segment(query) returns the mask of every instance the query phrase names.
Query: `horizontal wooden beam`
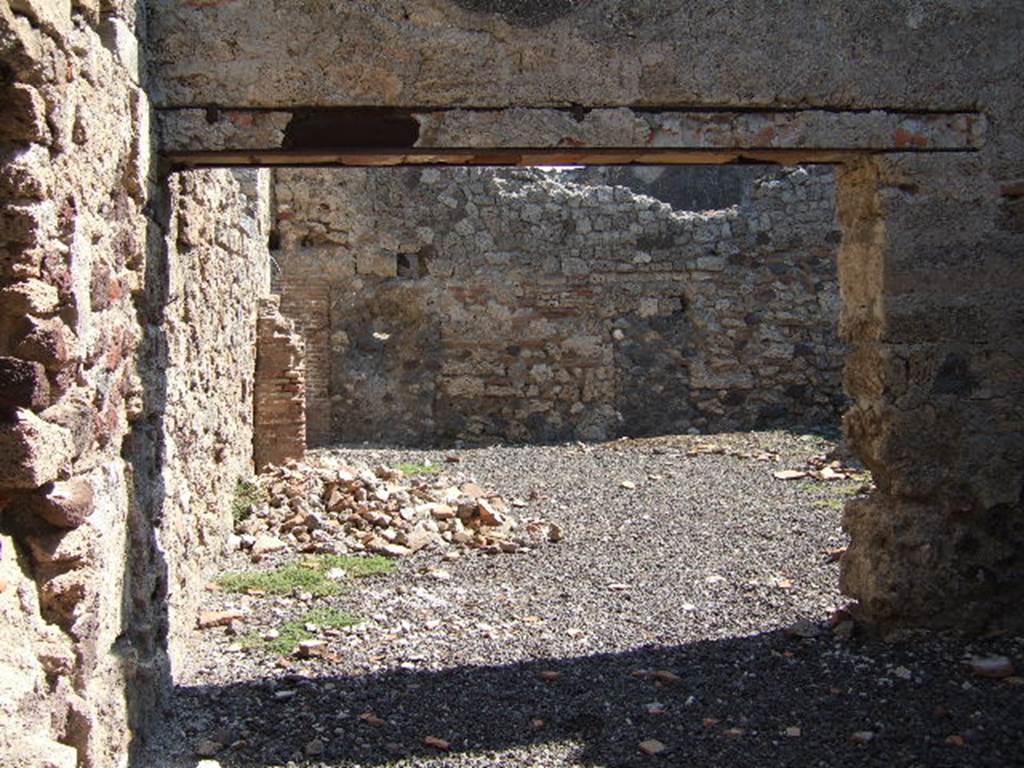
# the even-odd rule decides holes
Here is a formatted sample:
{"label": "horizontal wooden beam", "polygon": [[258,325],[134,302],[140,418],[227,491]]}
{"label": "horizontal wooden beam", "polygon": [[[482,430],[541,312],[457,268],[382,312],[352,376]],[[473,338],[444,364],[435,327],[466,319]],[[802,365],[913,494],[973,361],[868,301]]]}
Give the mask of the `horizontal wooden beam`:
{"label": "horizontal wooden beam", "polygon": [[224,150],[165,153],[164,158],[173,167],[313,167],[334,166],[357,167],[382,167],[415,165],[499,166],[636,165],[806,164],[839,164],[870,153],[847,150],[759,150],[724,152],[714,152],[695,150],[647,150],[608,148],[584,150],[462,149],[440,150],[408,150],[396,148],[371,150]]}
{"label": "horizontal wooden beam", "polygon": [[587,163],[619,164],[624,163],[841,162],[854,155],[883,152],[974,152],[983,145],[987,121],[979,112],[930,113],[883,110],[852,111],[816,110],[675,110],[659,111],[624,109],[453,109],[449,110],[335,109],[255,110],[187,108],[160,111],[161,150],[167,160],[182,165],[380,165],[438,163],[513,165]]}

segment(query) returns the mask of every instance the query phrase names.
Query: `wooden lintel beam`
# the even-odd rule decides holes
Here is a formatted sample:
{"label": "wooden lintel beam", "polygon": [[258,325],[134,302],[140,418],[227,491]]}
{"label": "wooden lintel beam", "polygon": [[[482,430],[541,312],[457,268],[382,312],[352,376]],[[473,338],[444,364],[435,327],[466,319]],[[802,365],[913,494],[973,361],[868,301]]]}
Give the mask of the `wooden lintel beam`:
{"label": "wooden lintel beam", "polygon": [[753,163],[776,164],[836,164],[879,151],[833,150],[749,150],[726,152],[712,152],[697,150],[647,150],[608,148],[568,151],[555,149],[549,150],[489,149],[410,150],[398,148],[368,150],[223,150],[164,153],[164,160],[174,167],[316,167],[320,166],[383,167],[410,165],[511,166],[622,165],[712,165]]}

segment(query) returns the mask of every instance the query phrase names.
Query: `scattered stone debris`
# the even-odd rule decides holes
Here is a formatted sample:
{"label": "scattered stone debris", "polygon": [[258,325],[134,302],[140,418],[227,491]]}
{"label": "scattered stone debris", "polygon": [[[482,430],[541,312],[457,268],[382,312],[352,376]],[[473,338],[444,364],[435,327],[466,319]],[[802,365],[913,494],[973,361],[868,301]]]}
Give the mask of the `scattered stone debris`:
{"label": "scattered stone debris", "polygon": [[998,679],[1012,677],[1016,671],[1013,662],[1008,658],[1004,656],[993,656],[983,657],[975,656],[970,659],[967,664],[971,672],[977,676]]}
{"label": "scattered stone debris", "polygon": [[773,477],[780,480],[793,480],[807,477],[808,473],[806,471],[796,470],[780,470],[773,472]]}
{"label": "scattered stone debris", "polygon": [[[827,482],[843,480],[863,480],[865,476],[865,469],[854,461],[845,463],[838,459],[834,459],[827,455],[809,457],[803,469],[786,469],[776,470],[772,474],[775,479],[786,481],[802,479],[807,479]],[[870,482],[865,482],[866,490],[870,488]]]}
{"label": "scattered stone debris", "polygon": [[[491,554],[523,552],[545,542],[556,543],[565,538],[561,526],[534,517],[517,520],[510,513],[511,503],[474,482],[453,483],[439,475],[408,477],[400,470],[384,466],[373,468],[352,466],[324,458],[267,468],[257,481],[265,493],[266,502],[253,506],[236,525],[238,546],[257,559],[268,553],[289,549],[303,553],[369,553],[402,558],[429,547],[441,550],[463,548],[477,549]],[[526,504],[517,500],[516,508]]]}
{"label": "scattered stone debris", "polygon": [[224,746],[222,743],[208,739],[204,739],[197,744],[195,751],[196,756],[204,758],[213,757],[221,751]]}
{"label": "scattered stone debris", "polygon": [[774,462],[779,461],[779,456],[776,452],[757,450],[745,450],[721,445],[717,443],[699,442],[686,452],[687,457],[692,457],[704,455],[719,455],[764,462]]}
{"label": "scattered stone debris", "polygon": [[647,755],[654,755],[662,753],[666,750],[666,745],[657,739],[647,739],[639,743],[639,747],[640,751]]}
{"label": "scattered stone debris", "polygon": [[386,721],[378,716],[373,711],[368,711],[360,714],[358,719],[368,724],[373,727],[381,727],[386,725]]}
{"label": "scattered stone debris", "polygon": [[451,744],[446,740],[432,736],[426,736],[423,740],[424,745],[440,751],[449,751],[451,748]]}
{"label": "scattered stone debris", "polygon": [[203,612],[199,615],[197,623],[199,629],[206,629],[230,625],[234,622],[243,619],[244,615],[242,611],[238,610],[226,610],[224,611],[207,611]]}

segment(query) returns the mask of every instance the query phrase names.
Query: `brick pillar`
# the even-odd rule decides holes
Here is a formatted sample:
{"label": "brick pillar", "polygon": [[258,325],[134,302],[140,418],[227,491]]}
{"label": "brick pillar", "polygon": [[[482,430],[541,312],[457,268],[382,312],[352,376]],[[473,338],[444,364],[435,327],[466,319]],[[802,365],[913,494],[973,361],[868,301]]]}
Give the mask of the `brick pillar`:
{"label": "brick pillar", "polygon": [[306,449],[305,380],[305,353],[303,340],[295,331],[293,323],[280,313],[280,297],[273,296],[260,300],[257,324],[257,351],[254,408],[254,462],[258,471],[271,464],[280,465],[303,457]]}

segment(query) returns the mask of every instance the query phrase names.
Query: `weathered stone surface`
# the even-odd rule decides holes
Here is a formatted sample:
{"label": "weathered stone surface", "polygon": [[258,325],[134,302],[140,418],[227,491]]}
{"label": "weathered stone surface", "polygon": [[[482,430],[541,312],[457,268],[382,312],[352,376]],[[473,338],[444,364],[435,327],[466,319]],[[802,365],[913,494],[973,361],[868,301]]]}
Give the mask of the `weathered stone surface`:
{"label": "weathered stone surface", "polygon": [[24,322],[25,329],[22,338],[15,347],[14,351],[18,356],[37,361],[49,370],[59,370],[75,363],[77,356],[77,341],[71,329],[58,318],[39,319],[29,315]]}
{"label": "weathered stone surface", "polygon": [[43,365],[11,357],[0,357],[0,412],[18,408],[26,408],[37,411],[44,409],[49,403],[50,388]]}
{"label": "weathered stone surface", "polygon": [[27,314],[38,315],[51,314],[57,310],[59,303],[59,293],[54,286],[40,280],[32,279],[23,282],[17,283],[0,290],[0,312],[14,316]]}
{"label": "weathered stone surface", "polygon": [[19,722],[47,723],[51,717],[62,718],[68,706],[57,697],[40,696],[37,692],[48,689],[47,676],[52,675],[54,686],[61,695],[69,693],[68,677],[74,664],[70,640],[55,627],[46,623],[40,614],[35,584],[20,571],[13,540],[8,536],[0,534],[0,578],[8,586],[0,595],[0,714],[7,726],[0,731],[0,759],[11,765],[45,765],[44,759],[56,760],[59,766],[76,766],[77,754],[73,748],[57,743],[56,733],[48,739],[42,729],[22,731],[11,726]]}
{"label": "weathered stone surface", "polygon": [[49,130],[45,120],[46,108],[40,93],[30,85],[14,83],[0,89],[0,94],[8,112],[4,121],[0,122],[0,139],[28,140],[40,143],[47,143],[49,139]]}
{"label": "weathered stone surface", "polygon": [[953,503],[905,501],[878,491],[871,498],[849,502],[843,516],[843,528],[850,534],[851,544],[841,558],[841,589],[860,598],[860,614],[878,622],[942,627],[954,624],[981,631],[992,622],[1000,628],[1020,631],[1024,624],[1015,607],[1024,596],[1024,522],[1012,504],[985,510],[966,508]]}
{"label": "weathered stone surface", "polygon": [[70,480],[52,483],[41,489],[39,493],[31,495],[27,501],[31,511],[46,522],[59,528],[76,528],[84,523],[94,512],[94,494],[90,482],[84,478],[75,478]]}
{"label": "weathered stone surface", "polygon": [[[43,664],[54,655],[25,626],[33,593],[69,649],[57,684],[17,662],[31,694],[3,696],[1,755],[18,732],[70,742],[71,762],[98,768],[124,764],[133,729],[142,729],[165,681],[168,633],[174,642],[194,625],[194,596],[230,525],[230,501],[237,479],[251,473],[251,421],[256,299],[268,290],[267,218],[256,200],[267,191],[258,174],[203,173],[178,197],[154,195],[148,97],[139,87],[140,62],[135,5],[119,0],[102,4],[91,0],[71,2],[0,2],[0,69],[4,74],[0,134],[0,355],[25,361],[36,384],[24,391],[5,385],[3,397],[42,412],[3,427],[0,492],[43,509],[38,526],[79,525],[49,534],[19,529],[19,546],[35,578],[3,576],[9,586],[0,599],[18,594],[20,602],[6,607],[0,647],[24,647]],[[93,490],[92,508],[80,494],[50,498],[23,491],[65,477],[86,478]],[[160,548],[151,530],[162,521]]]}
{"label": "weathered stone surface", "polygon": [[81,387],[75,388],[63,395],[59,401],[45,410],[40,415],[47,422],[67,429],[71,436],[75,459],[80,456],[93,444],[97,427],[98,413],[87,389]]}
{"label": "weathered stone surface", "polygon": [[24,489],[33,489],[53,480],[69,468],[73,449],[70,434],[63,428],[45,422],[29,410],[18,408],[9,422],[0,424],[0,487]]}
{"label": "weathered stone surface", "polygon": [[161,474],[163,494],[151,503],[158,504],[162,519],[161,544],[167,553],[169,651],[172,664],[183,664],[183,648],[189,633],[193,632],[199,591],[222,556],[231,527],[231,508],[238,480],[250,477],[253,471],[255,384],[259,300],[269,292],[269,173],[254,171],[209,171],[175,174],[168,180],[170,197],[165,250],[167,262],[162,324],[155,340],[167,354],[158,364],[164,368],[164,378],[150,384],[173,404],[160,423],[166,454]]}
{"label": "weathered stone surface", "polygon": [[[601,171],[383,170],[277,171],[281,274],[274,278],[283,308],[306,338],[308,423],[310,440],[384,441],[600,439],[611,435],[759,426],[782,421],[812,423],[832,419],[843,401],[838,382],[843,350],[833,330],[839,302],[833,255],[838,235],[834,222],[832,175],[819,169],[751,176],[736,205],[719,211],[683,211],[626,187],[600,183]],[[660,174],[685,184],[685,169],[666,168]],[[356,271],[331,269],[331,254],[338,263],[357,265]]]}
{"label": "weathered stone surface", "polygon": [[[277,23],[272,2],[263,0],[241,15],[229,5],[188,6],[166,0],[153,0],[152,54],[157,73],[161,105],[280,106],[334,105],[431,106],[659,105],[694,104],[753,106],[763,105],[928,108],[957,101],[966,86],[990,90],[1002,85],[996,78],[1010,64],[994,41],[1007,41],[1007,51],[1022,25],[1020,14],[993,7],[974,9],[969,26],[960,22],[955,7],[918,7],[908,1],[832,12],[822,25],[806,15],[806,9],[790,5],[767,15],[757,3],[747,2],[725,15],[709,2],[684,5],[606,0],[565,6],[557,15],[545,8],[522,19],[492,10],[470,11],[465,4],[389,0],[365,6],[341,6],[321,0],[308,3],[285,24]],[[788,40],[784,55],[764,56],[749,36],[735,33],[739,24],[748,32],[751,19],[758,19],[758,40]],[[950,61],[949,46],[962,44],[982,53],[971,59]],[[833,51],[836,66],[822,66],[821,51]],[[893,67],[895,60],[930,63],[920,67]],[[317,78],[295,78],[294,71],[321,73]],[[863,39],[877,41],[870,51],[864,50]],[[815,72],[813,79],[793,74]],[[260,46],[248,45],[259,34]]]}

